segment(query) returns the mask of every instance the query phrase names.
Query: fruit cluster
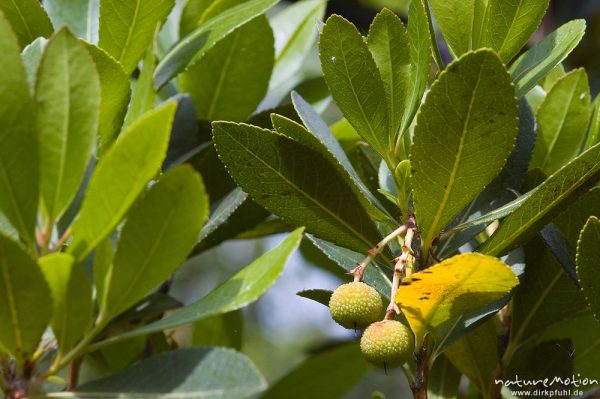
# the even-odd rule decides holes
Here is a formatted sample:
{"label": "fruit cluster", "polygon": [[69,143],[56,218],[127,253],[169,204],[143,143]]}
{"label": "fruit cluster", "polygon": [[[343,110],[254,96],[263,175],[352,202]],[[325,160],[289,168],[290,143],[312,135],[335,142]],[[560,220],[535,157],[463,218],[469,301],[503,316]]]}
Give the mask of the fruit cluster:
{"label": "fruit cluster", "polygon": [[387,368],[401,366],[409,359],[414,349],[414,340],[412,332],[399,321],[385,319],[379,321],[384,312],[381,296],[374,288],[364,283],[356,281],[339,286],[333,293],[330,299],[329,306],[333,320],[342,326],[349,329],[362,329],[366,328],[360,342],[361,351],[366,359],[374,365]]}

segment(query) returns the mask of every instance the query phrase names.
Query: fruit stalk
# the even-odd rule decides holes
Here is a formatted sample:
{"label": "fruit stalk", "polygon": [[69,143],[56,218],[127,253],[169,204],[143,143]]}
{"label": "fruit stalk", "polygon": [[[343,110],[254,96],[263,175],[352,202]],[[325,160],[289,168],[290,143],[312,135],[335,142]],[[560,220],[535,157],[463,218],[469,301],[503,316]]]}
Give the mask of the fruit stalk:
{"label": "fruit stalk", "polygon": [[348,272],[348,274],[354,275],[354,282],[358,282],[362,281],[365,269],[373,260],[378,254],[380,254],[387,244],[404,232],[407,228],[407,224],[403,224],[387,236],[382,240],[374,247],[368,250],[368,254],[366,258],[362,261],[358,263],[357,267]]}
{"label": "fruit stalk", "polygon": [[393,320],[396,314],[400,314],[400,310],[396,304],[395,299],[402,277],[403,272],[407,276],[411,275],[413,271],[413,260],[412,241],[414,237],[416,227],[414,217],[412,214],[406,224],[407,230],[402,247],[402,254],[398,257],[394,267],[394,272],[390,297],[390,302],[386,311],[385,320]]}

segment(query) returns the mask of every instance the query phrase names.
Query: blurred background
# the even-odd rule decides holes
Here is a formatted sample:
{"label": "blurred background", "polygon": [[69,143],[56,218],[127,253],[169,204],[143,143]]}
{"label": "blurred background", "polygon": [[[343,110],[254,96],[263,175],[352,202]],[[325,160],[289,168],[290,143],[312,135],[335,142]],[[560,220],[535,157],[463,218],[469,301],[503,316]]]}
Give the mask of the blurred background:
{"label": "blurred background", "polygon": [[[295,252],[278,281],[260,300],[237,313],[228,315],[228,326],[236,325],[224,332],[217,329],[211,330],[217,321],[210,320],[196,329],[204,331],[204,336],[195,338],[192,328],[176,331],[177,339],[183,342],[192,340],[220,342],[226,341],[233,346],[241,346],[241,351],[250,357],[271,384],[289,372],[310,354],[317,353],[321,350],[341,341],[359,341],[359,334],[345,329],[332,322],[327,308],[315,302],[295,295],[299,291],[316,288],[332,290],[342,283],[350,280],[342,271],[305,240],[300,251]],[[284,235],[276,235],[265,239],[228,241],[191,259],[177,272],[171,290],[172,295],[182,302],[189,303],[201,297],[260,255],[280,242]],[[600,90],[600,0],[551,0],[549,10],[538,32],[533,39],[531,45],[567,21],[578,18],[587,19],[587,32],[581,43],[565,62],[565,69],[584,67],[588,74],[594,98]],[[346,399],[413,397],[399,370],[385,371],[372,368],[356,387],[347,394]],[[356,24],[365,33],[371,21],[381,7],[389,7],[404,17],[410,0],[330,0],[327,12],[340,14]],[[441,43],[442,55],[448,63],[451,57]],[[318,58],[315,52],[309,63],[318,68]]]}

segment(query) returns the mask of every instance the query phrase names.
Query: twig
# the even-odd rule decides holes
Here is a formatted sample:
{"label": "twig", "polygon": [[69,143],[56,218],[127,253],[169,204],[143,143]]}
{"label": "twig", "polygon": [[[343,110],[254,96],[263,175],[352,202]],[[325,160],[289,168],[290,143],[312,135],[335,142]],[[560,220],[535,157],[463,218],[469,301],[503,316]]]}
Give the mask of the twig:
{"label": "twig", "polygon": [[403,224],[387,236],[382,240],[374,247],[368,250],[368,256],[362,261],[358,263],[357,267],[349,271],[348,274],[354,275],[354,281],[357,282],[362,281],[363,275],[366,268],[373,260],[376,256],[382,252],[386,245],[406,230],[407,226]]}
{"label": "twig", "polygon": [[413,393],[414,399],[427,399],[428,395],[427,390],[429,370],[430,368],[429,359],[427,351],[427,343],[426,345],[427,336],[425,336],[421,345],[421,348],[416,350],[415,353],[416,370],[414,379],[411,385],[411,389]]}
{"label": "twig", "polygon": [[81,363],[81,359],[77,358],[70,363],[68,369],[67,374],[66,391],[70,391],[74,390],[78,383],[79,372]]}
{"label": "twig", "polygon": [[413,266],[413,261],[412,241],[414,237],[416,228],[414,217],[412,214],[406,224],[407,230],[402,247],[402,254],[398,257],[395,265],[390,298],[390,302],[386,311],[385,320],[392,320],[396,314],[400,314],[400,310],[396,304],[395,300],[403,272],[406,276],[412,274]]}
{"label": "twig", "polygon": [[72,232],[72,230],[70,227],[66,230],[65,230],[63,234],[55,244],[50,248],[50,252],[54,252],[60,249],[62,246],[70,236]]}

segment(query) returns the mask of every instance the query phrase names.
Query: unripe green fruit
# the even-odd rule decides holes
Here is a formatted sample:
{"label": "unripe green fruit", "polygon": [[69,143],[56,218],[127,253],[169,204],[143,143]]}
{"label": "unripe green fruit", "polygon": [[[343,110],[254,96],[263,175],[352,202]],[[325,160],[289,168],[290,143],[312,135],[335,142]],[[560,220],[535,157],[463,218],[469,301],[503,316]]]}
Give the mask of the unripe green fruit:
{"label": "unripe green fruit", "polygon": [[384,320],[371,324],[365,331],[360,342],[360,346],[362,353],[367,360],[376,366],[388,368],[398,367],[405,363],[411,356],[414,349],[414,340],[412,332],[400,322],[393,320]]}
{"label": "unripe green fruit", "polygon": [[352,282],[339,286],[333,293],[329,302],[329,306],[332,318],[339,324],[344,327],[350,329],[362,329],[380,318],[383,311],[383,306],[380,294],[374,288],[362,282]]}

